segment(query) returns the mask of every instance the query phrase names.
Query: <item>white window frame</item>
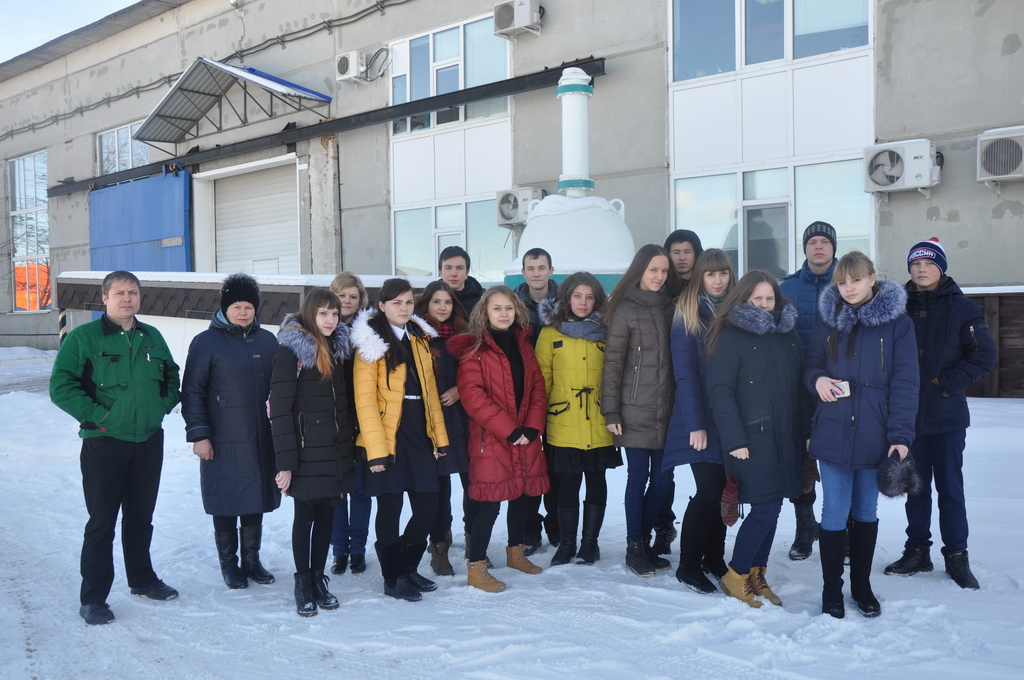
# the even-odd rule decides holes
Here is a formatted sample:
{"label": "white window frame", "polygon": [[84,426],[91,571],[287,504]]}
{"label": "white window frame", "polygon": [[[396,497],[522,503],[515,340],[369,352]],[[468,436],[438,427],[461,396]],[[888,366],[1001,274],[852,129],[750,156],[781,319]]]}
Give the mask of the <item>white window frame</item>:
{"label": "white window frame", "polygon": [[[129,149],[136,143],[132,138],[132,134],[146,121],[140,120],[135,122],[102,131],[96,134],[96,144],[95,142],[97,165],[97,175],[101,176],[113,173],[104,172],[102,137],[105,135],[112,134],[116,145],[117,133],[121,130],[128,129]],[[129,163],[128,167],[121,167],[119,159],[115,158],[115,162],[116,166],[113,172],[119,172],[150,163],[149,156],[150,150],[148,146],[143,143],[138,142],[147,149],[147,159],[145,164],[136,164],[134,154],[129,151]]]}

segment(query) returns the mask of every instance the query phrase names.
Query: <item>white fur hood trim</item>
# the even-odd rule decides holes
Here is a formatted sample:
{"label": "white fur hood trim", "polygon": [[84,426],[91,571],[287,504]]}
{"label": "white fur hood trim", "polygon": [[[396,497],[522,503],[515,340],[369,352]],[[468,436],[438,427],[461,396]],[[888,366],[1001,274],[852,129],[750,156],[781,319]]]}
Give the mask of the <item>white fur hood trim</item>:
{"label": "white fur hood trim", "polygon": [[[379,334],[368,325],[368,321],[374,316],[375,312],[371,307],[359,311],[352,324],[350,339],[353,347],[363,361],[367,363],[375,363],[385,356],[390,346]],[[421,318],[413,314],[406,330],[414,336],[427,336],[432,338],[438,336],[437,331]]]}

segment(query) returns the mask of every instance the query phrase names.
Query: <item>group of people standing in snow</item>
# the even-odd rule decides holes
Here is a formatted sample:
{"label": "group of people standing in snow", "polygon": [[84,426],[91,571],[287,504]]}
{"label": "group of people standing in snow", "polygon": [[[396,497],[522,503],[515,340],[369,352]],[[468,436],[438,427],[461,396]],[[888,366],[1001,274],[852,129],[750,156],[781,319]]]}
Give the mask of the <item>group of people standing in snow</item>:
{"label": "group of people standing in snow", "polygon": [[[339,607],[326,573],[332,547],[331,574],[363,573],[374,498],[375,550],[387,596],[415,602],[438,586],[418,572],[425,551],[435,576],[452,576],[452,474],[461,481],[467,583],[486,592],[503,591],[487,552],[501,503],[506,503],[506,566],[531,575],[543,570],[531,560],[546,536],[555,548],[550,565],[595,564],[608,498],[606,471],[625,464],[625,566],[640,577],[669,569],[675,467],[689,465],[696,487],[681,520],[677,580],[700,594],[721,591],[754,607],[782,603],[765,578],[783,500],[793,500],[798,527],[789,558],[805,559],[820,540],[823,613],[842,618],[844,560],[849,559],[852,600],[866,617],[881,613],[869,581],[877,534],[878,469],[888,457],[912,460],[924,491],[907,499],[907,540],[903,557],[884,569],[887,574],[930,571],[931,483],[938,491],[945,571],[963,588],[979,587],[968,564],[962,457],[969,418],[964,390],[993,366],[996,352],[981,313],[946,273],[946,255],[936,239],[915,244],[907,258],[911,279],[905,286],[877,277],[871,260],[857,251],[836,259],[836,231],[817,221],[804,232],[805,263],[781,283],[770,273],[754,269],[738,279],[725,251],[703,248],[695,232],[678,229],[663,246],[644,245],[608,296],[596,276],[578,271],[556,284],[551,256],[539,247],[523,254],[523,285],[484,288],[469,274],[470,256],[460,247],[445,248],[439,259],[441,277],[416,298],[408,280],[387,279],[372,307],[360,279],[345,271],[329,287],[306,291],[299,311],[284,318],[277,338],[259,326],[259,284],[246,274],[228,276],[210,328],[196,336],[189,349],[180,394],[187,438],[199,460],[204,509],[212,517],[221,573],[229,589],[275,581],[260,561],[263,515],[279,507],[282,493],[294,499],[293,539],[295,611],[303,617]],[[142,292],[134,275],[120,270],[103,281],[105,316],[70,333],[55,362],[50,397],[81,424],[83,480],[90,517],[82,555],[81,616],[89,623],[110,623],[113,523],[122,509],[126,567],[133,594],[168,600],[178,593],[155,577],[148,555],[162,452],[161,417],[178,403],[178,369],[157,330],[135,320]],[[730,497],[750,507],[737,532],[730,561],[724,559]],[[812,513],[819,472],[824,500],[820,528]],[[406,495],[412,512],[404,528],[400,520]]]}

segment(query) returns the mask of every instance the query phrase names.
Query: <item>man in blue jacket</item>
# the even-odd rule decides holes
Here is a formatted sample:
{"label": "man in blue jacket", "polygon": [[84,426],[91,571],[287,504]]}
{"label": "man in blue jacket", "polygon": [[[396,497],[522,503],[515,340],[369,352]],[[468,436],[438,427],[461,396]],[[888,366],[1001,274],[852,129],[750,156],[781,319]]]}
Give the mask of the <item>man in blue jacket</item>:
{"label": "man in blue jacket", "polygon": [[961,588],[978,589],[979,585],[970,568],[967,550],[968,527],[962,470],[966,433],[970,420],[965,390],[995,367],[997,352],[981,309],[964,295],[953,279],[946,274],[947,257],[937,237],[917,243],[911,249],[907,259],[911,280],[905,285],[908,293],[907,312],[914,323],[918,348],[921,387],[916,425],[916,436],[910,452],[923,485],[922,492],[907,497],[905,508],[908,522],[905,549],[902,557],[885,568],[885,573],[907,575],[934,570],[930,555],[931,538],[932,482],[938,495],[939,526],[946,572]]}
{"label": "man in blue jacket", "polygon": [[102,282],[102,299],[107,311],[101,318],[74,329],[66,338],[54,362],[49,389],[52,402],[77,420],[82,444],[80,459],[85,501],[88,514],[81,555],[80,615],[89,625],[110,623],[115,619],[106,601],[114,580],[113,542],[119,511],[126,576],[132,594],[156,600],[171,600],[179,593],[158,578],[151,564],[152,515],[156,504],[163,458],[163,418],[179,401],[179,371],[159,330],[136,319],[142,299],[139,278],[123,269],[108,274]]}
{"label": "man in blue jacket", "polygon": [[[781,293],[796,305],[799,314],[797,329],[805,357],[817,319],[819,295],[830,285],[836,262],[837,239],[835,229],[827,222],[815,221],[806,228],[803,235],[803,245],[806,258],[801,268],[783,279],[780,283]],[[812,476],[809,489],[793,500],[796,519],[796,532],[789,554],[790,560],[803,560],[811,555],[814,541],[818,538],[819,526],[814,516],[815,490]],[[812,402],[813,396],[808,393],[800,395]],[[814,466],[814,462],[807,459],[805,451],[805,465]],[[810,404],[803,412],[810,414],[814,411]]]}

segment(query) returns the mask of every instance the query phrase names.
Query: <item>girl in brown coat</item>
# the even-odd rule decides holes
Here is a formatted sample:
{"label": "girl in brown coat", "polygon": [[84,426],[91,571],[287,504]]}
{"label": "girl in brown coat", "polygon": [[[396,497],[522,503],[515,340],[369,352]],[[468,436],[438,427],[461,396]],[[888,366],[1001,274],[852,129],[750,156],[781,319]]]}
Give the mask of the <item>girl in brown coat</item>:
{"label": "girl in brown coat", "polygon": [[475,517],[466,519],[470,527],[469,584],[490,592],[504,590],[506,586],[487,572],[486,550],[501,501],[509,501],[507,565],[533,575],[542,570],[525,558],[523,542],[527,510],[527,496],[539,496],[548,491],[550,484],[539,437],[545,425],[547,405],[544,381],[528,338],[531,332],[525,307],[512,290],[505,286],[494,286],[486,292],[471,314],[469,333],[453,337],[449,342],[449,350],[460,359],[457,383],[461,400],[471,419],[469,430],[469,494],[472,499],[480,502]]}

